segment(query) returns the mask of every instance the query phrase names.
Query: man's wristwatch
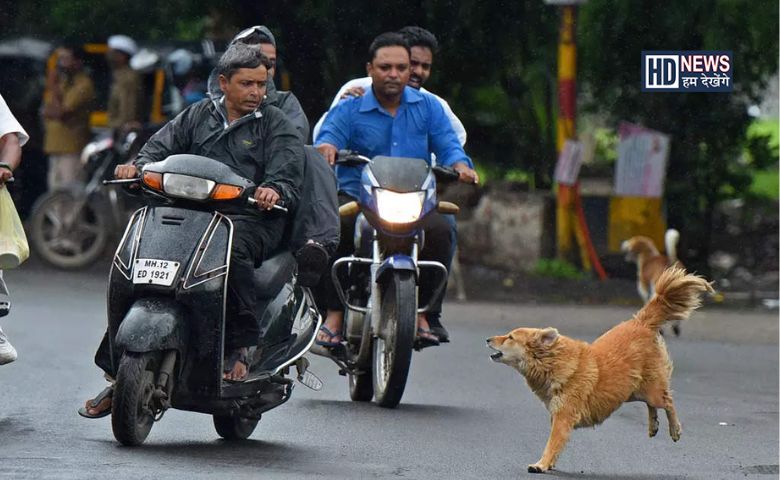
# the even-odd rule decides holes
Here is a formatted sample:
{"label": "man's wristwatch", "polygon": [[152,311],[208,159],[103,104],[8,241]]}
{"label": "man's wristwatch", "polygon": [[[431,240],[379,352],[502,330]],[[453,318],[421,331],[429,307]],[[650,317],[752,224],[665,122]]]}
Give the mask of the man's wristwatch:
{"label": "man's wristwatch", "polygon": [[10,165],[4,162],[0,162],[0,168],[6,169],[12,172],[13,170]]}

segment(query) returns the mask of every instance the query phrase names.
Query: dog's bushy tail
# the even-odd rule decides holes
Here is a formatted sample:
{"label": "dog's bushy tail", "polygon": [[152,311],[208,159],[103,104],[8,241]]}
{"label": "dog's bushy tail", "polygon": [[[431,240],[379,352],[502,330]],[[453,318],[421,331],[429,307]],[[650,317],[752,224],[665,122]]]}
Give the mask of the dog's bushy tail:
{"label": "dog's bushy tail", "polygon": [[651,329],[658,330],[666,322],[672,320],[683,320],[688,318],[691,312],[701,306],[700,294],[704,292],[713,292],[712,285],[700,276],[689,274],[682,268],[678,266],[673,266],[666,269],[657,280],[655,286],[655,294],[650,300],[634,317],[636,321]]}

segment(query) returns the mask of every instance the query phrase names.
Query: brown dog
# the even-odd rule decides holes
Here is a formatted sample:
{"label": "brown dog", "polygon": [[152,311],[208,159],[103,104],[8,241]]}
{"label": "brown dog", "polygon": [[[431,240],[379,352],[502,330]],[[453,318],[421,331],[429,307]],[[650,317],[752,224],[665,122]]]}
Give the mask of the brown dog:
{"label": "brown dog", "polygon": [[[676,249],[679,238],[679,232],[674,229],[669,229],[665,232],[664,239],[667,256],[660,253],[650,238],[643,236],[635,236],[622,242],[621,249],[626,255],[626,260],[637,264],[637,290],[644,303],[648,302],[653,294],[653,287],[663,271],[670,266],[674,265],[683,266],[677,258]],[[672,328],[675,335],[679,337],[680,331],[679,322],[672,322]]]}
{"label": "brown dog", "polygon": [[657,408],[665,409],[668,421],[670,434],[674,441],[680,440],[681,426],[674,408],[670,387],[672,364],[659,330],[666,321],[687,319],[692,311],[700,306],[700,293],[713,290],[709,282],[698,276],[686,274],[684,268],[672,267],[663,272],[655,286],[655,295],[633,318],[612,328],[591,344],[561,335],[555,328],[518,328],[505,335],[487,339],[488,346],[497,352],[490,356],[494,361],[506,364],[518,370],[525,378],[530,388],[544,403],[552,417],[552,429],[541,459],[528,467],[528,472],[541,473],[553,467],[574,428],[594,426],[603,422],[626,401],[642,401],[648,405],[650,438],[658,432]]}

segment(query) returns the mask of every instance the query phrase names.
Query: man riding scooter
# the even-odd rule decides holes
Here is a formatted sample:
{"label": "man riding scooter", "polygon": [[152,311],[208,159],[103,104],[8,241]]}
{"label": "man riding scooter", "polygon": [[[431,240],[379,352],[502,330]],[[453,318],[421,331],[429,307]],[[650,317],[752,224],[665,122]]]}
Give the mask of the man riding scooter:
{"label": "man riding scooter", "polygon": [[[218,100],[205,99],[189,107],[155,134],[141,150],[134,165],[119,165],[114,173],[117,179],[134,179],[145,164],[161,161],[172,154],[187,153],[210,157],[229,166],[233,171],[259,185],[253,196],[259,208],[269,211],[282,201],[287,208],[294,207],[299,198],[304,156],[302,143],[293,126],[281,111],[275,107],[262,104],[271,63],[256,49],[238,44],[230,47],[221,58],[218,65],[220,87],[225,95]],[[228,278],[228,296],[225,341],[225,370],[223,378],[228,381],[243,381],[247,375],[250,350],[258,339],[258,326],[255,315],[256,296],[253,287],[253,272],[280,243],[285,229],[285,217],[281,215],[248,216],[237,213],[226,212],[233,224],[234,233],[231,251],[231,266]],[[109,387],[78,412],[88,418],[99,418],[110,413],[113,388]],[[114,377],[105,336],[94,360],[110,377]]]}

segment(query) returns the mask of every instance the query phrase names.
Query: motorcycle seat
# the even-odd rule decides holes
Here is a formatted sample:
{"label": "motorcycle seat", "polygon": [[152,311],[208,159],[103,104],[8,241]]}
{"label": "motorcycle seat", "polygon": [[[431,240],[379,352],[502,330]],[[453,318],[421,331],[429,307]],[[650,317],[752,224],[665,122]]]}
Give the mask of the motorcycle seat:
{"label": "motorcycle seat", "polygon": [[269,299],[275,297],[284,285],[292,276],[295,269],[296,261],[292,253],[285,249],[277,252],[272,256],[264,261],[260,268],[256,269],[254,273],[254,279],[255,289],[258,299]]}

